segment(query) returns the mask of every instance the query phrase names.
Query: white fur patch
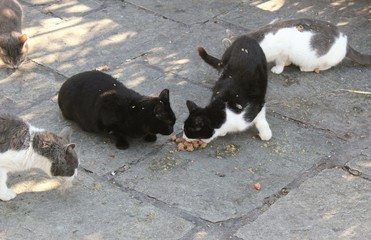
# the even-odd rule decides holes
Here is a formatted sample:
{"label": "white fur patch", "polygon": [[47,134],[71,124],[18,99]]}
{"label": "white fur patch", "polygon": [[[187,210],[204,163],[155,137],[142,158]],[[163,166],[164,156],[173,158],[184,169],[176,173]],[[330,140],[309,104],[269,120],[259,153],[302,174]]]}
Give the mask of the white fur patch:
{"label": "white fur patch", "polygon": [[259,132],[259,135],[262,140],[268,140],[272,137],[272,133],[266,120],[265,113],[265,105],[259,113],[252,122],[247,122],[244,116],[249,107],[246,107],[245,110],[238,114],[234,112],[227,108],[225,109],[226,115],[226,121],[219,129],[215,129],[214,135],[209,139],[202,139],[203,141],[208,142],[220,136],[225,136],[227,133],[240,132],[247,130],[250,127],[254,125],[256,126]]}
{"label": "white fur patch", "polygon": [[50,176],[51,176],[50,167],[51,169],[51,162],[46,158],[36,153],[32,148],[32,146],[28,147],[30,148],[19,151],[9,150],[7,152],[0,154],[0,169],[4,169],[8,172],[28,170],[32,168],[40,168]]}
{"label": "white fur patch", "polygon": [[32,146],[28,147],[30,148],[19,151],[9,150],[6,152],[0,154],[0,199],[4,201],[8,201],[16,197],[17,194],[11,189],[8,188],[6,184],[7,178],[7,172],[21,171],[28,170],[32,168],[40,168],[50,176],[51,176],[50,167],[51,169],[51,162],[46,158],[41,156],[33,151]]}
{"label": "white fur patch", "polygon": [[336,65],[342,61],[346,55],[348,41],[346,36],[342,34],[336,39],[333,45],[325,55],[318,57],[315,50],[312,49],[310,43],[314,33],[306,31],[302,32],[298,31],[296,27],[292,27],[290,28],[285,28],[278,30],[275,34],[271,33],[267,34],[260,43],[261,46],[266,56],[268,62],[274,62],[277,64],[270,70],[274,73],[278,74],[282,72],[285,65],[290,62],[300,67],[301,71],[314,71],[315,69],[324,70],[328,69]]}

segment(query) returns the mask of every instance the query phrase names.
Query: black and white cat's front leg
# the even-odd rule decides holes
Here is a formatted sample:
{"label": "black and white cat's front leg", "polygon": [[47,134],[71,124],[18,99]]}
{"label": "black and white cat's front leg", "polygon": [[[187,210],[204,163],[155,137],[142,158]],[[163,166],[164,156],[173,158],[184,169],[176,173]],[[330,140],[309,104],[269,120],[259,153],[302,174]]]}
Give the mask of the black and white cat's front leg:
{"label": "black and white cat's front leg", "polygon": [[8,201],[16,197],[17,194],[11,189],[8,188],[6,184],[7,178],[7,171],[3,170],[5,169],[0,169],[0,200],[4,201]]}
{"label": "black and white cat's front leg", "polygon": [[259,133],[259,138],[260,136],[261,140],[266,141],[270,140],[272,136],[272,133],[268,123],[266,119],[266,110],[264,105],[263,107],[259,113],[255,118],[253,122],[255,125]]}

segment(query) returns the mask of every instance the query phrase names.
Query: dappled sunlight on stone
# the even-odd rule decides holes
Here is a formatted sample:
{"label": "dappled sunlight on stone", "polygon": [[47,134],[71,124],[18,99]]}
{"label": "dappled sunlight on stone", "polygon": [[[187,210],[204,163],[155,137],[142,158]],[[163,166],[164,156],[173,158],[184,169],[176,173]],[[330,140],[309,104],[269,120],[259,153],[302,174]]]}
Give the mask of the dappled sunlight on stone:
{"label": "dappled sunlight on stone", "polygon": [[349,182],[352,181],[353,181],[357,178],[355,176],[347,174],[343,174],[345,175],[342,175],[342,178]]}
{"label": "dappled sunlight on stone", "polygon": [[93,9],[86,5],[80,3],[76,1],[62,1],[60,4],[56,5],[52,5],[47,8],[47,10],[51,11],[55,11],[61,9],[62,9],[67,13],[76,13],[87,12],[93,10]]}
{"label": "dappled sunlight on stone", "polygon": [[27,181],[23,181],[12,186],[13,187],[10,188],[18,194],[28,192],[43,192],[52,190],[57,188],[61,186],[61,182],[57,179],[46,179],[39,181],[31,180]]}
{"label": "dappled sunlight on stone", "polygon": [[208,235],[209,234],[205,231],[198,231],[195,235],[195,239],[200,240],[206,238]]}
{"label": "dappled sunlight on stone", "polygon": [[313,6],[309,6],[307,7],[302,9],[297,12],[299,13],[304,13],[309,11],[313,9]]}
{"label": "dappled sunlight on stone", "polygon": [[145,77],[141,76],[143,77],[138,77],[132,80],[131,80],[127,83],[127,87],[132,88],[137,86],[144,82],[146,80]]}
{"label": "dappled sunlight on stone", "polygon": [[108,46],[113,44],[122,43],[126,40],[130,38],[136,37],[135,36],[139,33],[132,31],[127,31],[129,32],[120,33],[111,36],[107,39],[102,40],[98,45],[103,47]]}
{"label": "dappled sunlight on stone", "polygon": [[169,63],[175,65],[180,65],[185,64],[190,62],[190,60],[188,59],[179,59],[181,60],[176,60]]}
{"label": "dappled sunlight on stone", "polygon": [[268,1],[267,1],[258,5],[257,4],[257,8],[259,8],[263,10],[270,11],[272,12],[277,11],[283,7],[285,3],[285,0],[270,0]]}
{"label": "dappled sunlight on stone", "polygon": [[339,213],[339,211],[335,209],[331,209],[331,210],[323,214],[322,217],[323,220],[329,220],[335,216],[335,215]]}
{"label": "dappled sunlight on stone", "polygon": [[347,21],[345,22],[340,22],[335,25],[337,26],[344,26],[349,24],[349,22]]}
{"label": "dappled sunlight on stone", "polygon": [[356,232],[357,232],[356,230],[358,226],[356,225],[354,225],[349,227],[345,230],[344,230],[340,236],[341,238],[346,239],[350,239],[351,237],[355,237]]}

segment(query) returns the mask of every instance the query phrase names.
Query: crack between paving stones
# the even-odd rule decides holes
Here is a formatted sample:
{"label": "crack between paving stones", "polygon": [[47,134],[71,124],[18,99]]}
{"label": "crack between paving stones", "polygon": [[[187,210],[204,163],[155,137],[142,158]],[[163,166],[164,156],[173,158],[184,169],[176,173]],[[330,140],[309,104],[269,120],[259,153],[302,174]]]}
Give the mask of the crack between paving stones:
{"label": "crack between paving stones", "polygon": [[[283,119],[289,121],[294,122],[300,125],[305,128],[309,128],[308,127],[315,130],[328,132],[330,134],[343,141],[348,141],[348,139],[344,137],[338,135],[338,134],[331,130],[326,128],[317,127],[310,123],[305,122],[288,116],[281,113],[277,112],[273,110],[269,110],[271,111],[267,111],[267,115],[273,116],[274,117],[278,119]],[[278,115],[279,117],[275,116]]]}
{"label": "crack between paving stones", "polygon": [[342,171],[343,170],[352,175],[356,177],[359,177],[365,180],[371,181],[371,176],[369,176],[356,169],[350,167],[346,165],[342,167]]}
{"label": "crack between paving stones", "polygon": [[[208,19],[204,21],[198,22],[196,22],[190,25],[190,26],[201,25],[205,24],[214,20],[218,18],[218,17],[230,12],[231,11],[241,6],[242,4],[243,3],[239,3],[227,10],[225,10]],[[222,21],[224,20],[219,20]]]}
{"label": "crack between paving stones", "polygon": [[28,59],[28,61],[29,61],[36,64],[37,65],[47,69],[52,72],[56,73],[57,75],[62,76],[62,77],[67,79],[68,77],[57,71],[57,70],[43,64],[36,61],[32,59]]}
{"label": "crack between paving stones", "polygon": [[131,2],[127,1],[122,1],[132,6],[136,7],[136,8],[144,11],[155,16],[160,17],[163,19],[176,23],[177,23],[184,26],[188,27],[192,26],[187,24],[186,24],[177,20],[171,18],[163,15],[152,10],[144,7],[144,6],[137,5]]}
{"label": "crack between paving stones", "polygon": [[[280,190],[263,199],[262,205],[252,210],[240,217],[232,218],[222,221],[213,223],[216,225],[219,224],[223,224],[224,226],[218,228],[223,228],[222,230],[228,233],[225,237],[233,237],[236,232],[242,227],[247,224],[254,222],[257,218],[265,212],[270,209],[270,207],[280,199],[289,194],[290,190],[296,189],[303,183],[309,179],[314,177],[326,169],[341,168],[344,166],[340,166],[332,156],[326,156],[320,160],[310,168],[300,173],[298,177],[297,177],[285,186]],[[335,155],[335,152],[332,152],[332,155]]]}

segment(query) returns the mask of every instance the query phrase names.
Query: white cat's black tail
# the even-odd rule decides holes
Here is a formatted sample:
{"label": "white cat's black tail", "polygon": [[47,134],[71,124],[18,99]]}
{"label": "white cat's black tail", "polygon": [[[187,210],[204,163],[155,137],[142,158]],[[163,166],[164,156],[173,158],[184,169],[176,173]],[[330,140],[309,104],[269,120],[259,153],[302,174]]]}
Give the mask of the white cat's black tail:
{"label": "white cat's black tail", "polygon": [[348,44],[346,57],[350,58],[351,59],[359,64],[364,65],[371,65],[371,55],[362,54],[354,49],[349,45]]}

